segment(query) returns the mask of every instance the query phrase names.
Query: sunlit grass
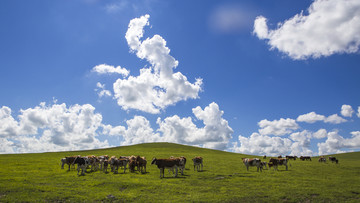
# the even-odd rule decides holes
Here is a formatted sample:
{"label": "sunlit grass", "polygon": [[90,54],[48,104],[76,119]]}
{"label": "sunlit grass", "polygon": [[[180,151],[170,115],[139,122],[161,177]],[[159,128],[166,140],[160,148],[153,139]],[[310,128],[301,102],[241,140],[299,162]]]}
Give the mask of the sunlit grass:
{"label": "sunlit grass", "polygon": [[[239,154],[166,143],[154,143],[91,151],[6,155],[0,155],[0,202],[46,201],[45,202],[63,201],[80,202],[109,201],[172,202],[200,201],[207,202],[304,202],[310,201],[319,202],[360,202],[360,152],[336,155],[339,159],[339,164],[328,163],[319,163],[315,157],[312,161],[291,161],[290,171],[285,171],[285,167],[279,167],[279,171],[267,170],[256,172],[256,168],[250,168],[248,172],[241,161],[241,157],[254,157]],[[78,155],[137,155],[146,156],[148,163],[146,174],[125,172],[117,174],[110,173],[106,174],[100,171],[88,173],[84,176],[77,176],[77,171],[73,170],[69,171],[60,168],[60,159],[65,156]],[[184,176],[174,177],[165,170],[165,178],[160,179],[159,169],[155,166],[151,166],[150,162],[153,157],[166,158],[172,156],[185,156],[188,160]],[[201,155],[204,159],[204,172],[194,172],[191,158]]]}

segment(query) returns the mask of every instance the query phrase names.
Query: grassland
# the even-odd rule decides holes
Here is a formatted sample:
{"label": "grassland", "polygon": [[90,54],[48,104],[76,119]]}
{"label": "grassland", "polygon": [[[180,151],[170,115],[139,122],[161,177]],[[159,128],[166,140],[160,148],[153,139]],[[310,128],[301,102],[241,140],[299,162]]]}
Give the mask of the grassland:
{"label": "grassland", "polygon": [[[28,154],[0,155],[0,202],[96,202],[100,201],[133,202],[360,202],[360,152],[341,154],[335,155],[339,160],[339,164],[327,163],[319,163],[315,158],[311,161],[292,161],[288,171],[285,171],[285,167],[279,167],[279,171],[267,170],[256,172],[256,168],[250,168],[249,172],[241,162],[241,157],[254,157],[245,155],[168,143],[151,143],[122,147],[89,151]],[[153,157],[164,158],[171,156],[184,156],[189,159],[184,175],[174,178],[166,172],[163,179],[159,178],[159,169],[155,166],[148,165],[146,174],[125,172],[117,174],[99,172],[89,172],[84,176],[77,176],[77,171],[73,170],[69,171],[60,168],[60,160],[63,156],[78,155],[137,155],[146,156],[149,162]],[[195,172],[190,159],[195,156],[202,156],[204,160],[204,172]]]}

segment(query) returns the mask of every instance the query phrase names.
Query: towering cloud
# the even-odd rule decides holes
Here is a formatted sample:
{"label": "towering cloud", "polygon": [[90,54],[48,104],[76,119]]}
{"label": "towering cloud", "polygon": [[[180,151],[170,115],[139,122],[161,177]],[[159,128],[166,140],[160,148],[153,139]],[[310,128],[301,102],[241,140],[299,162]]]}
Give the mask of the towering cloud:
{"label": "towering cloud", "polygon": [[199,92],[201,91],[202,79],[196,79],[195,83],[190,83],[185,75],[179,72],[172,72],[178,65],[178,61],[173,58],[170,54],[170,50],[166,45],[166,41],[159,35],[155,35],[151,38],[141,40],[144,34],[144,27],[149,25],[149,15],[144,16],[131,20],[125,37],[129,46],[131,51],[136,53],[137,57],[141,59],[146,59],[151,65],[152,67],[140,69],[140,76],[130,76],[125,79],[119,79],[113,84],[114,94],[118,104],[125,110],[134,109],[154,114],[160,113],[161,110],[180,101],[190,99],[195,99],[199,97]]}

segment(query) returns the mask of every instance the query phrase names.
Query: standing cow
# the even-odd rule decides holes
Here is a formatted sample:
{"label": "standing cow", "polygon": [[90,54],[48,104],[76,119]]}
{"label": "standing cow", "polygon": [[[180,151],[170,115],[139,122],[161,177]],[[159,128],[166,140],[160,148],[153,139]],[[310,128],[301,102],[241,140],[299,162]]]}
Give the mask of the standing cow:
{"label": "standing cow", "polygon": [[255,166],[257,167],[257,171],[259,171],[259,168],[261,172],[262,170],[262,164],[260,159],[256,158],[242,158],[242,160],[247,169],[248,172],[250,166]]}

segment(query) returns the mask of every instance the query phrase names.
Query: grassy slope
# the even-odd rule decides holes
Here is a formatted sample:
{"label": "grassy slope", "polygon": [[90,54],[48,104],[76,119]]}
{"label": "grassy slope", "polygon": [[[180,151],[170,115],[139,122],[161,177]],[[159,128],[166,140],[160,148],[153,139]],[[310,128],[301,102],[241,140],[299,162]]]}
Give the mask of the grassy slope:
{"label": "grassy slope", "polygon": [[[360,202],[360,152],[335,155],[339,158],[339,164],[325,163],[319,163],[314,158],[312,162],[296,160],[291,162],[292,166],[286,172],[283,167],[279,167],[280,171],[265,170],[261,173],[256,172],[256,168],[251,168],[249,173],[241,162],[241,157],[245,157],[245,155],[167,143],[154,143],[91,151],[8,155],[0,155],[0,202],[29,201],[102,201],[112,200],[119,201],[140,201],[144,202],[175,201],[201,201],[208,202],[212,201],[225,202],[262,202],[266,201],[289,202],[323,201],[328,202]],[[88,173],[84,176],[77,176],[75,170],[68,171],[60,169],[60,159],[65,156],[78,155],[136,155],[146,156],[149,163],[154,156],[158,158],[166,158],[170,156],[184,156],[188,158],[188,162],[186,166],[185,175],[174,178],[166,172],[164,180],[159,178],[159,169],[155,166],[148,165],[146,174],[135,173],[117,174],[97,172]],[[194,172],[191,158],[195,156],[202,156],[204,160],[204,172]]]}

